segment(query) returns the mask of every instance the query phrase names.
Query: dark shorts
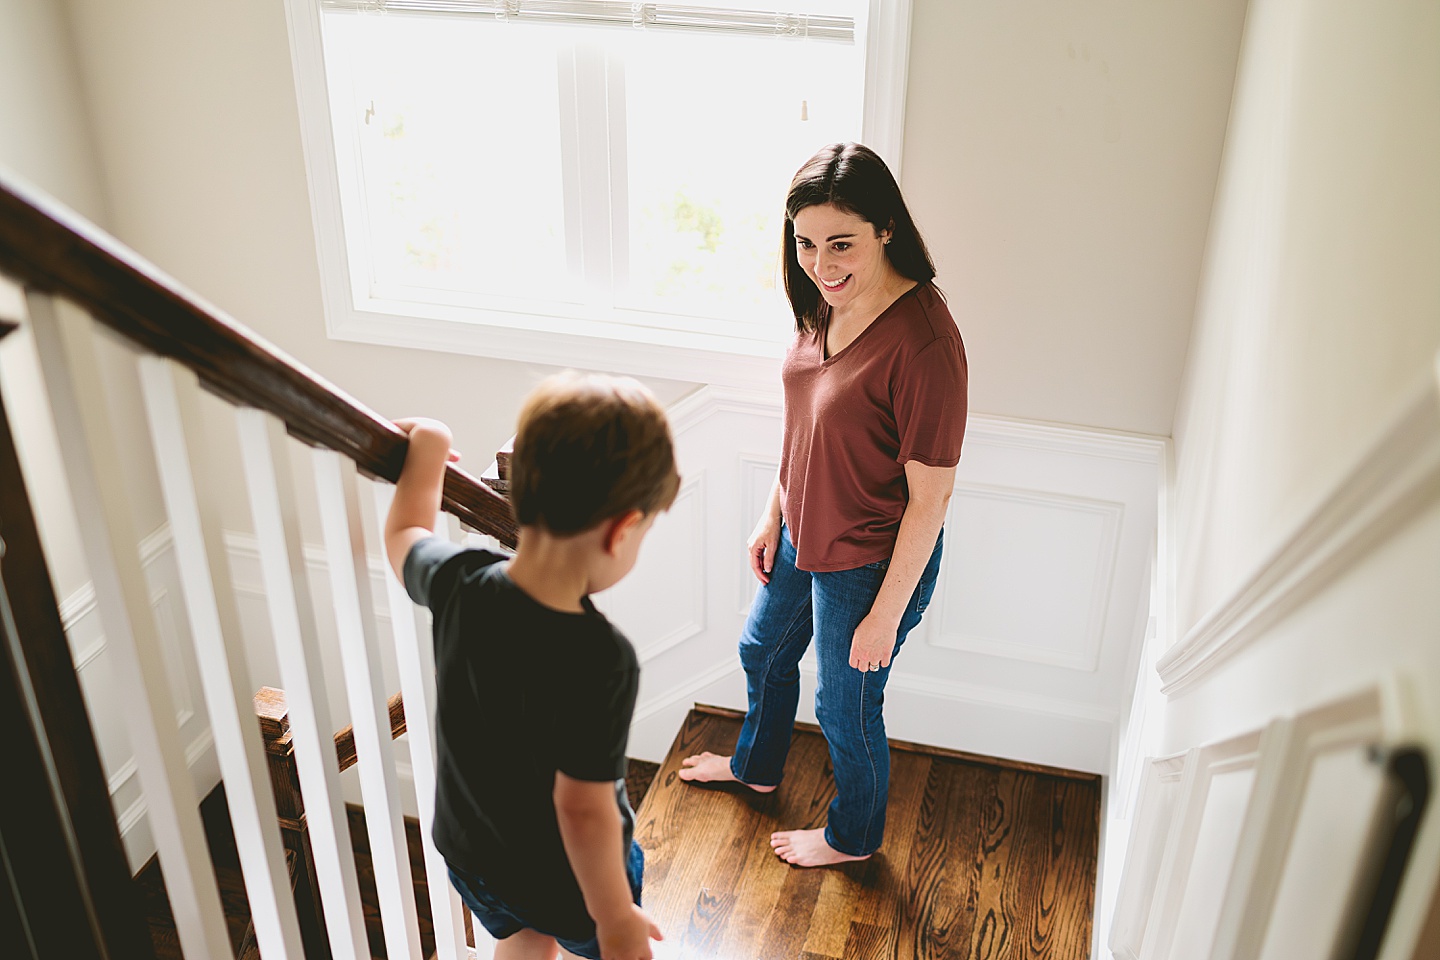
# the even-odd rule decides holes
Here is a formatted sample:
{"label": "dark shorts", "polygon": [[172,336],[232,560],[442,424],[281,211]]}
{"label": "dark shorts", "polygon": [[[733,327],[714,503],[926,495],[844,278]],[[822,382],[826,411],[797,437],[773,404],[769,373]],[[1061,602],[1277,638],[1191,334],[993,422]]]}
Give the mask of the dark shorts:
{"label": "dark shorts", "polygon": [[[451,881],[467,907],[494,938],[503,940],[527,928],[555,938],[559,946],[575,955],[593,960],[601,960],[598,941],[594,936],[585,941],[574,941],[563,938],[518,914],[487,889],[482,878],[448,864]],[[644,855],[638,844],[632,840],[626,866],[634,903],[640,904],[644,865]]]}

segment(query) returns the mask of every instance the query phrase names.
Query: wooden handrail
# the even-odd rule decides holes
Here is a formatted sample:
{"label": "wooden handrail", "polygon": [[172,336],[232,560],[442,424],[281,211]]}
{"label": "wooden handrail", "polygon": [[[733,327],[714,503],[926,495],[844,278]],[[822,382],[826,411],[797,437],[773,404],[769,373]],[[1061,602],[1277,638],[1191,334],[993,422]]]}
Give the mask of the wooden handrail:
{"label": "wooden handrail", "polygon": [[[289,755],[291,734],[284,690],[265,686],[254,695],[254,705],[268,752]],[[352,725],[348,725],[333,735],[339,772],[343,773],[358,761]],[[391,739],[398,738],[406,732],[406,721],[401,693],[395,693],[387,702]]]}
{"label": "wooden handrail", "polygon": [[[59,295],[85,308],[96,320],[152,352],[173,359],[195,372],[205,387],[235,403],[267,411],[283,421],[291,435],[308,444],[332,449],[352,459],[364,473],[394,482],[403,464],[407,440],[391,423],[206,302],[92,224],[38,192],[0,174],[0,269],[26,286]],[[452,464],[445,476],[443,507],[470,527],[513,547],[518,531],[507,500]]]}

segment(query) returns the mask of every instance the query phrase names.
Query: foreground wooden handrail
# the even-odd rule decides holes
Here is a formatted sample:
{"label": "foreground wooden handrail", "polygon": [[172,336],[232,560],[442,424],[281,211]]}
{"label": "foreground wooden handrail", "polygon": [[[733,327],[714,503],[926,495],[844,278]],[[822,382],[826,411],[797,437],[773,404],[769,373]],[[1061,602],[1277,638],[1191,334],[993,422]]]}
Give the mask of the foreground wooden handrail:
{"label": "foreground wooden handrail", "polygon": [[[394,482],[403,464],[407,440],[392,424],[188,290],[92,224],[42,194],[0,174],[0,269],[30,288],[57,294],[85,308],[96,320],[152,352],[173,359],[194,371],[206,388],[238,404],[264,410],[283,420],[292,435],[309,444],[334,450],[352,459],[364,473]],[[446,471],[443,508],[472,528],[513,546],[517,529],[507,500],[452,464]]]}

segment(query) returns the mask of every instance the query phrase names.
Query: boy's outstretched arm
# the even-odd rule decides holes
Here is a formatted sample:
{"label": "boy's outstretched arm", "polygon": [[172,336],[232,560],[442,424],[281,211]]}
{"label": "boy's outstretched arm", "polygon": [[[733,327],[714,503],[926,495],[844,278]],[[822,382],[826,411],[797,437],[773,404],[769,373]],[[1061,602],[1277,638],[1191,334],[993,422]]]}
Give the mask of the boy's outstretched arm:
{"label": "boy's outstretched arm", "polygon": [[580,887],[587,910],[596,923],[598,940],[603,960],[652,960],[650,941],[664,938],[650,916],[634,903],[625,868],[627,851],[623,849],[623,830],[613,782],[577,780],[557,770],[553,795],[559,829],[567,855]]}
{"label": "boy's outstretched arm", "polygon": [[451,449],[452,436],[448,427],[439,421],[419,418],[396,420],[395,425],[410,438],[403,468],[387,518],[384,538],[387,557],[393,570],[403,580],[403,567],[410,549],[417,541],[432,534],[441,502],[446,464],[459,458]]}

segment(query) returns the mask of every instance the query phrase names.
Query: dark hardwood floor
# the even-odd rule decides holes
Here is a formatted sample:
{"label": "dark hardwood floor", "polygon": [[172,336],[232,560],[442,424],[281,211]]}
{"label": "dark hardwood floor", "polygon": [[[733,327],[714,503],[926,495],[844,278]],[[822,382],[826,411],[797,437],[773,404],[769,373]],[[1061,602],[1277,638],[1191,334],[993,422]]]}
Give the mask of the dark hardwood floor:
{"label": "dark hardwood floor", "polygon": [[[681,758],[703,750],[730,753],[740,726],[735,712],[700,707],[690,713],[663,765],[631,761],[627,782],[637,815],[637,838],[647,854],[644,904],[668,937],[655,956],[691,960],[1081,960],[1089,956],[1097,850],[1100,780],[1091,776],[892,742],[891,806],[885,845],[870,860],[835,868],[792,868],[774,856],[768,838],[775,829],[821,826],[834,789],[825,742],[814,729],[799,725],[788,766],[791,773],[778,791],[762,796],[742,788],[687,785],[677,777]],[[248,924],[249,912],[223,794],[219,787],[202,806],[233,941],[238,947]],[[159,869],[154,859],[139,875],[160,960],[181,957]],[[373,957],[385,957],[363,813],[351,807],[351,833]],[[433,942],[417,825],[407,821],[423,947],[429,957]]]}
{"label": "dark hardwood floor", "polygon": [[731,753],[739,727],[738,714],[701,707],[690,714],[639,811],[638,838],[646,853],[645,906],[668,937],[657,957],[726,960],[907,960],[927,958],[1082,960],[1089,956],[1096,870],[1100,783],[1099,778],[892,743],[891,803],[885,845],[868,861],[824,869],[794,869],[775,857],[768,842],[772,830],[821,826],[834,791],[825,743],[813,727],[796,733],[785,783],[771,795],[758,795],[742,787],[688,785],[677,777],[681,758],[703,750]]}
{"label": "dark hardwood floor", "polygon": [[[248,926],[250,913],[222,784],[203,800],[201,810],[233,947],[238,950]],[[158,960],[181,960],[182,954],[158,860],[152,857],[136,877],[147,913]],[[352,806],[348,808],[350,832],[371,953],[374,958],[386,958],[377,894],[362,808]],[[418,821],[407,817],[405,825],[415,887],[421,944],[426,958],[434,954],[434,940]],[[632,804],[638,808],[661,765],[629,759],[626,781]]]}

